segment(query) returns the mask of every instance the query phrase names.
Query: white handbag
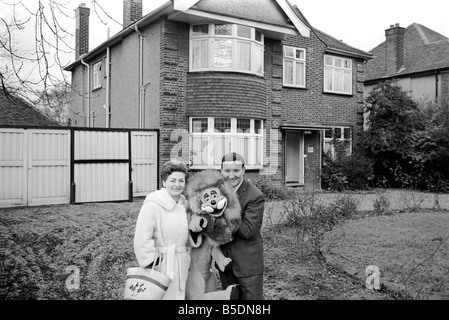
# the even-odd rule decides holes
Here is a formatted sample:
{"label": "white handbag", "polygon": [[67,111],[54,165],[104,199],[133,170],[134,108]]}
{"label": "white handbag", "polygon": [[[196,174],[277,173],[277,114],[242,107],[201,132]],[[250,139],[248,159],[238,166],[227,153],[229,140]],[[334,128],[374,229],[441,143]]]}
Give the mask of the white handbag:
{"label": "white handbag", "polygon": [[[167,276],[160,272],[161,260],[161,255],[157,254],[151,268],[133,267],[127,269],[127,274],[125,283],[124,300],[161,300],[163,297],[171,281]],[[158,271],[155,267],[158,257],[160,257]]]}

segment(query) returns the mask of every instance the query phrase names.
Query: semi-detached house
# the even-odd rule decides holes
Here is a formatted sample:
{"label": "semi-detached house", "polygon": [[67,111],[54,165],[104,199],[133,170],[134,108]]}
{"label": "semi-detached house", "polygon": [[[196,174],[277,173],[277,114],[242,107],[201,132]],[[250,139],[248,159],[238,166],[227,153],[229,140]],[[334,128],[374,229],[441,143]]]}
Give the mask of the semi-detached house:
{"label": "semi-detached house", "polygon": [[349,153],[363,127],[363,87],[365,63],[371,54],[350,46],[311,26],[297,7],[284,0],[231,0],[169,1],[142,17],[142,0],[124,0],[124,28],[90,52],[88,46],[88,26],[90,9],[83,4],[76,9],[77,29],[77,43],[76,60],[65,68],[72,72],[72,83],[74,95],[71,118],[73,126],[119,128],[159,129],[159,164],[173,157],[185,161],[193,171],[208,168],[219,168],[222,156],[227,152],[236,150],[246,158],[248,175],[255,178],[261,175],[276,185],[320,188],[321,158],[324,151],[333,151],[333,141],[347,141]]}

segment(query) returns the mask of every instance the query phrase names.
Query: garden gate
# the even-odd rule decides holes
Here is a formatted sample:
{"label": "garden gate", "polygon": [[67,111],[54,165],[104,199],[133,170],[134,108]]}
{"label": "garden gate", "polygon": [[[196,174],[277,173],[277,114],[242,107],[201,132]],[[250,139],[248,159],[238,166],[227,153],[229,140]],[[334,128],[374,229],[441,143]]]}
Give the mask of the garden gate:
{"label": "garden gate", "polygon": [[0,207],[65,203],[69,203],[70,191],[70,130],[48,129],[10,129],[0,128]]}
{"label": "garden gate", "polygon": [[69,203],[99,202],[108,201],[131,201],[134,196],[143,196],[158,188],[158,130],[107,129],[89,128],[11,128],[0,128],[0,207]]}

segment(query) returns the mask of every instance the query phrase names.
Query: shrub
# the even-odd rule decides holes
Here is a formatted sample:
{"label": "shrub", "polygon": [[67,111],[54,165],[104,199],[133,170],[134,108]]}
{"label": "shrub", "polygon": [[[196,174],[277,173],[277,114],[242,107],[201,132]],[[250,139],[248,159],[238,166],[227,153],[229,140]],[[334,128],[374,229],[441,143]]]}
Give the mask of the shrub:
{"label": "shrub", "polygon": [[321,179],[323,189],[336,191],[353,190],[362,190],[369,189],[371,186],[373,177],[373,168],[372,161],[364,155],[360,148],[356,147],[351,155],[346,155],[346,149],[342,147],[336,147],[336,157],[334,158],[328,153],[323,153],[323,163]]}
{"label": "shrub", "polygon": [[302,253],[309,253],[311,249],[313,254],[320,254],[321,241],[324,233],[332,230],[340,221],[351,217],[357,213],[358,202],[350,195],[345,195],[332,203],[328,206],[318,204],[319,198],[313,194],[298,194],[293,198],[284,202],[284,210],[287,214],[287,225],[293,226],[296,230],[296,237],[300,244],[300,249]]}
{"label": "shrub", "polygon": [[288,188],[284,186],[279,186],[273,185],[272,181],[268,179],[262,177],[259,179],[250,181],[262,192],[264,196],[266,201],[278,201],[291,199],[296,193],[295,191]]}

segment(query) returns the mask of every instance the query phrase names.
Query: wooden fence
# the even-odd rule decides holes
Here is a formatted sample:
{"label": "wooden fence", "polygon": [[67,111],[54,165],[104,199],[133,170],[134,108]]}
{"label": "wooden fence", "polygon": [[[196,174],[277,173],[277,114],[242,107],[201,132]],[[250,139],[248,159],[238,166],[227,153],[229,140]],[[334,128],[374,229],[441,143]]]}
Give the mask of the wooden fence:
{"label": "wooden fence", "polygon": [[158,188],[158,130],[152,130],[77,128],[10,128],[2,127],[0,131],[0,207],[70,203],[114,201],[132,201],[132,197],[145,195]]}

